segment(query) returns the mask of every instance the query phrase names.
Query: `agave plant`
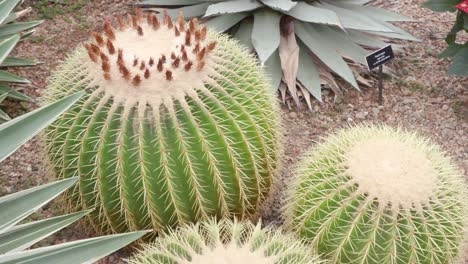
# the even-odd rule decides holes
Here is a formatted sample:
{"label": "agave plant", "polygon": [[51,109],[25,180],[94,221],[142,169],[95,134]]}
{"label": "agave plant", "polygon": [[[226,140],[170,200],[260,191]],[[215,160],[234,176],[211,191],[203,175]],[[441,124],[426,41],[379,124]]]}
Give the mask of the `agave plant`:
{"label": "agave plant", "polygon": [[[468,1],[454,0],[428,0],[422,5],[428,8],[435,12],[457,12],[456,20],[454,25],[448,34],[445,40],[448,45],[448,47],[438,56],[442,58],[453,58],[453,63],[449,66],[448,71],[449,74],[464,76],[468,76],[468,40],[464,43],[456,43],[457,34],[463,31],[468,32],[468,13],[462,10],[468,10]],[[459,1],[460,3],[456,5]]]}
{"label": "agave plant", "polygon": [[[140,238],[146,232],[136,232],[76,241],[47,247],[24,250],[44,238],[71,224],[89,213],[91,210],[73,213],[48,219],[18,224],[34,212],[77,182],[78,178],[72,178],[54,182],[15,193],[0,198],[0,264],[14,264],[21,263],[25,264],[52,263],[90,263]],[[54,103],[0,125],[0,161],[6,158],[25,142],[49,124],[59,115],[67,109],[84,94],[79,93],[67,97]]]}
{"label": "agave plant", "polygon": [[[16,22],[16,20],[22,17],[26,14],[30,12],[30,8],[17,12],[12,12],[23,0],[0,0],[0,68],[11,67],[33,66],[38,63],[33,60],[13,57],[9,56],[10,53],[20,40],[29,36],[33,33],[33,28],[42,23],[42,21],[38,20],[26,22]],[[26,79],[16,75],[0,69],[0,105],[4,99],[8,98],[25,101],[32,101],[31,98],[11,88],[8,84],[27,84],[31,82]],[[0,122],[10,120],[10,116],[0,109]]]}
{"label": "agave plant", "polygon": [[391,22],[412,21],[408,18],[379,8],[366,5],[369,0],[328,0],[306,1],[278,0],[237,0],[227,1],[189,0],[146,0],[138,4],[144,7],[152,7],[156,11],[167,10],[171,16],[176,16],[180,10],[188,17],[202,17],[208,26],[221,31],[227,31],[248,47],[255,50],[259,60],[266,65],[271,76],[274,87],[278,87],[285,102],[287,91],[299,107],[300,95],[304,97],[310,107],[310,94],[321,102],[321,85],[327,83],[336,95],[340,90],[336,76],[358,90],[360,84],[369,85],[364,79],[355,74],[365,63],[366,48],[378,48],[386,45],[386,41],[391,38],[397,39],[416,40],[413,36],[391,24]]}

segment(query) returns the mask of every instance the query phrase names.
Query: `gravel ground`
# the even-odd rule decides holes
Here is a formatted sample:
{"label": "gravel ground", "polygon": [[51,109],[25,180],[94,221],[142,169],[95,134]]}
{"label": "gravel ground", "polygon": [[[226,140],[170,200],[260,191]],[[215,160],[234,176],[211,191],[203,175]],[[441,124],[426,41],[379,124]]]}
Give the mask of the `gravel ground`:
{"label": "gravel ground", "polygon": [[[422,0],[389,0],[375,3],[418,20],[417,22],[399,25],[423,41],[422,42],[402,43],[407,45],[392,64],[396,74],[385,81],[384,105],[379,108],[373,88],[364,90],[362,94],[351,90],[347,91],[334,102],[334,97],[325,90],[324,103],[313,102],[312,110],[282,107],[285,131],[285,143],[284,168],[278,184],[281,189],[286,185],[291,167],[297,162],[299,155],[336,129],[363,122],[384,123],[418,131],[443,147],[466,176],[468,169],[468,78],[448,77],[446,73],[449,61],[437,59],[436,55],[445,47],[444,39],[454,20],[453,14],[436,14],[420,7]],[[46,20],[37,30],[35,37],[25,41],[14,51],[17,55],[33,58],[44,63],[37,67],[20,69],[17,73],[30,78],[33,84],[25,89],[25,93],[37,99],[46,86],[46,80],[52,70],[65,58],[67,53],[88,37],[90,31],[99,30],[106,16],[124,14],[130,10],[128,5],[134,1],[125,0],[117,1],[100,1],[90,1],[78,9]],[[41,142],[39,138],[34,138],[1,164],[0,179],[0,195],[21,190],[48,182],[46,166],[41,155]],[[76,224],[39,244],[59,243],[85,237],[93,234],[85,234]],[[279,195],[273,200],[271,208],[266,209],[263,214],[266,223],[279,224],[283,221],[278,210],[282,204],[283,197]],[[57,214],[58,208],[54,203],[38,211],[33,217],[40,218]],[[38,106],[12,103],[12,109],[18,109],[14,116]],[[100,262],[105,263],[119,263],[117,259],[119,255],[114,255]],[[36,8],[28,19],[41,16]],[[27,1],[22,6],[34,6],[38,1]]]}

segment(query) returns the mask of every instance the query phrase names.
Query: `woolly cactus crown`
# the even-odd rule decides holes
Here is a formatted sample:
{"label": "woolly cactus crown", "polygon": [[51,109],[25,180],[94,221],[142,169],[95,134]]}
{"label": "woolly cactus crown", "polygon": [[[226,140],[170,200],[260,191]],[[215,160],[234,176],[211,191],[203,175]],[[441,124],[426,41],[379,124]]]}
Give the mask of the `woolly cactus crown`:
{"label": "woolly cactus crown", "polygon": [[352,260],[361,263],[455,263],[463,253],[466,237],[468,215],[467,210],[467,188],[462,176],[450,161],[436,146],[416,134],[385,126],[369,126],[363,125],[344,130],[330,137],[308,154],[296,171],[297,179],[291,190],[286,212],[289,227],[303,237],[312,242],[314,248],[321,254],[335,263],[348,263]]}
{"label": "woolly cactus crown", "polygon": [[269,192],[277,167],[280,126],[276,98],[267,79],[253,57],[243,50],[238,43],[222,35],[214,33],[199,25],[196,19],[185,23],[181,14],[175,23],[166,13],[162,18],[150,14],[145,16],[138,10],[136,16],[129,15],[126,19],[118,18],[116,29],[106,22],[103,35],[93,32],[94,38],[76,50],[62,65],[52,77],[46,96],[46,100],[55,100],[77,91],[87,91],[84,97],[47,130],[47,150],[57,178],[80,176],[80,185],[66,196],[71,207],[96,208],[91,215],[91,222],[96,230],[106,233],[152,228],[157,232],[173,226],[214,216],[223,217],[236,216],[242,219],[256,214]]}
{"label": "woolly cactus crown", "polygon": [[280,229],[268,228],[262,228],[260,222],[256,225],[249,222],[237,222],[224,219],[219,222],[212,220],[207,221],[190,226],[183,227],[176,231],[156,240],[154,244],[146,245],[142,251],[136,254],[128,263],[133,264],[216,264],[225,263],[236,264],[318,264],[323,263],[314,256],[306,245],[289,234],[283,234]]}

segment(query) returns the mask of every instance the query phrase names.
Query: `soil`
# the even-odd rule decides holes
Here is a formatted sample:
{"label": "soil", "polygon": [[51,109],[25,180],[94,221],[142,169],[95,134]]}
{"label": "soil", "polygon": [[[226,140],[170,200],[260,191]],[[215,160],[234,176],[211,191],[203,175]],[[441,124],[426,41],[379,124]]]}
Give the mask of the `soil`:
{"label": "soil", "polygon": [[[375,89],[365,89],[361,93],[349,89],[335,99],[334,95],[328,90],[324,90],[324,102],[312,101],[312,112],[305,105],[300,109],[283,105],[281,113],[284,120],[285,152],[283,158],[284,166],[279,183],[281,190],[286,184],[292,167],[299,159],[300,155],[337,129],[364,122],[373,123],[382,123],[414,130],[440,144],[457,165],[463,174],[468,175],[468,78],[454,77],[448,76],[446,71],[450,61],[438,59],[436,55],[446,47],[444,39],[454,22],[454,15],[435,13],[421,7],[422,0],[389,0],[374,3],[413,18],[418,22],[399,24],[422,42],[398,42],[405,46],[391,66],[395,73],[394,77],[386,77],[383,106],[377,105]],[[17,74],[28,77],[33,84],[24,88],[24,92],[33,98],[39,98],[47,83],[47,78],[56,67],[78,44],[87,39],[91,31],[100,31],[105,18],[126,13],[131,11],[130,0],[111,1],[107,0],[85,2],[82,6],[46,20],[36,31],[34,37],[24,41],[15,49],[14,54],[44,62],[39,66],[17,70]],[[41,140],[37,137],[27,143],[9,158],[1,163],[0,180],[0,196],[49,182],[47,170],[42,157]],[[40,245],[60,243],[90,236],[76,225],[64,230],[40,243]],[[263,213],[264,223],[278,225],[283,221],[279,209],[284,198],[280,195],[275,197],[271,207],[265,209]],[[26,104],[10,103],[9,113],[16,116],[39,106],[36,104]],[[50,217],[58,212],[57,206],[53,203],[39,210],[32,218]],[[119,256],[125,256],[124,251],[103,259],[100,263],[120,263]],[[34,8],[25,20],[29,20],[45,15]],[[23,7],[34,6],[43,1],[27,1],[23,3]]]}

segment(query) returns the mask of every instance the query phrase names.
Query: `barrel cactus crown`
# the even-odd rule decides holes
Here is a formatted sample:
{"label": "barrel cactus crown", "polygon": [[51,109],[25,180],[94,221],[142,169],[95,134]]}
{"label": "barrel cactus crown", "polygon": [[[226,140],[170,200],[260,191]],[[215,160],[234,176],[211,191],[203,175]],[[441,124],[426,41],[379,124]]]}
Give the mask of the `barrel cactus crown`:
{"label": "barrel cactus crown", "polygon": [[467,188],[462,175],[439,148],[417,134],[385,126],[362,125],[344,130],[334,135],[311,151],[296,170],[296,184],[292,187],[286,211],[288,226],[300,236],[311,242],[313,248],[333,263],[455,263],[460,260],[465,246],[467,225]]}
{"label": "barrel cactus crown", "polygon": [[163,237],[156,240],[153,244],[145,245],[143,249],[130,259],[129,264],[218,264],[222,263],[239,264],[316,264],[321,263],[305,244],[290,234],[283,234],[280,229],[270,228],[262,228],[260,223],[255,225],[250,222],[238,222],[224,219],[219,222],[211,220],[184,227]]}
{"label": "barrel cactus crown", "polygon": [[106,21],[103,34],[93,33],[93,38],[75,51],[54,74],[47,89],[46,100],[54,100],[79,91],[86,91],[85,96],[47,130],[47,151],[57,178],[80,176],[80,185],[66,196],[70,205],[85,208],[96,208],[91,221],[96,230],[106,233],[150,228],[157,231],[212,216],[235,216],[242,219],[254,216],[267,195],[277,170],[279,131],[279,120],[276,100],[260,67],[236,42],[200,26],[196,19],[185,22],[181,15],[175,22],[168,16],[144,15],[137,11],[136,15],[117,19],[116,28]]}

